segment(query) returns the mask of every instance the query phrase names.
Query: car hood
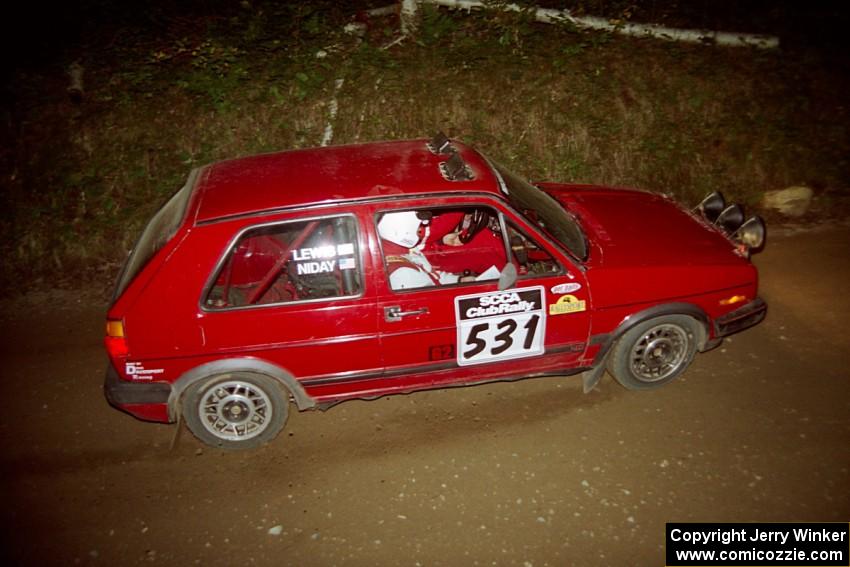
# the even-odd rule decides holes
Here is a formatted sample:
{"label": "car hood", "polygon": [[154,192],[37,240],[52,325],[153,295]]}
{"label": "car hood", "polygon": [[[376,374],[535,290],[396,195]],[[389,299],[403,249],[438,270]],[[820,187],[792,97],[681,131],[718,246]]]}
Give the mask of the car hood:
{"label": "car hood", "polygon": [[740,259],[734,252],[734,245],[721,233],[687,212],[670,199],[656,194],[632,190],[596,187],[543,184],[542,188],[579,218],[595,255],[588,262],[606,266],[642,266],[649,265],[738,263]]}
{"label": "car hood", "polygon": [[[617,302],[648,301],[696,294],[753,284],[757,278],[755,270],[748,260],[735,253],[735,245],[721,233],[664,196],[641,191],[590,186],[541,184],[542,188],[578,218],[587,236],[590,252],[586,265],[588,280],[595,280],[596,299],[605,299],[604,303]],[[642,290],[633,297],[629,297],[629,290]]]}

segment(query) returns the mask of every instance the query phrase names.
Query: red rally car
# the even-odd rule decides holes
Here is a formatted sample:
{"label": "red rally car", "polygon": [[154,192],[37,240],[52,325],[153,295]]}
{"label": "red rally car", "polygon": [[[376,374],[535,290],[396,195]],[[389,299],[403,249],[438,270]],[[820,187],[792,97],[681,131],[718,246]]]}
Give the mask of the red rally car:
{"label": "red rally car", "polygon": [[606,369],[627,389],[647,389],[662,385],[683,372],[697,352],[714,347],[727,335],[760,322],[767,307],[757,295],[757,273],[748,256],[764,242],[764,225],[757,216],[745,222],[741,209],[713,193],[692,212],[661,195],[633,190],[550,183],[532,185],[474,149],[439,134],[432,139],[375,143],[275,153],[215,163],[193,171],[185,185],[153,216],[124,265],[107,317],[105,342],[109,357],[104,393],[113,405],[143,420],[174,422],[181,417],[202,442],[226,448],[253,447],[273,439],[284,426],[291,400],[299,410],[328,407],[343,400],[527,377],[582,374],[585,392],[591,390]]}

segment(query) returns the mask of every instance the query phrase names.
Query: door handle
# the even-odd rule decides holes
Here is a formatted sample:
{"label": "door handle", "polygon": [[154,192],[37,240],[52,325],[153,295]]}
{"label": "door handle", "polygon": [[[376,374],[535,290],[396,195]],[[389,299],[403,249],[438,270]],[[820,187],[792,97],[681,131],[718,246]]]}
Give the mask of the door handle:
{"label": "door handle", "polygon": [[401,321],[403,317],[420,315],[428,313],[428,308],[420,308],[407,311],[402,311],[400,306],[390,306],[384,308],[385,321],[390,322],[396,322]]}

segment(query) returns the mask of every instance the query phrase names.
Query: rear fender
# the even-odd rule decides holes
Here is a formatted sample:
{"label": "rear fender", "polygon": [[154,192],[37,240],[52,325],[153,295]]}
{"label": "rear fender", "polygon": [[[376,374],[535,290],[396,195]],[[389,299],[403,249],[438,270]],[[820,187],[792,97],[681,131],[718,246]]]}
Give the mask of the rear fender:
{"label": "rear fender", "polygon": [[201,365],[188,371],[172,384],[172,389],[168,399],[168,410],[170,419],[175,422],[181,413],[181,399],[184,392],[193,384],[202,380],[220,375],[242,372],[265,375],[279,382],[292,397],[299,410],[313,409],[317,405],[315,400],[307,394],[302,386],[291,373],[271,363],[255,358],[236,358],[219,360]]}

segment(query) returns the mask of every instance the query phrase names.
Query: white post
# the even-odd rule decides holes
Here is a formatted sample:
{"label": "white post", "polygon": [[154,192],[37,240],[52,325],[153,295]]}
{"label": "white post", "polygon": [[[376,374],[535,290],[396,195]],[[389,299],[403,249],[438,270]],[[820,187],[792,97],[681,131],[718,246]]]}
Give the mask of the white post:
{"label": "white post", "polygon": [[415,34],[416,29],[418,26],[418,0],[402,0],[400,16],[402,35],[410,35]]}

